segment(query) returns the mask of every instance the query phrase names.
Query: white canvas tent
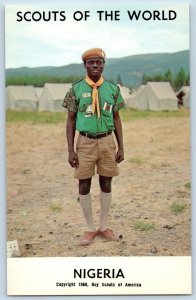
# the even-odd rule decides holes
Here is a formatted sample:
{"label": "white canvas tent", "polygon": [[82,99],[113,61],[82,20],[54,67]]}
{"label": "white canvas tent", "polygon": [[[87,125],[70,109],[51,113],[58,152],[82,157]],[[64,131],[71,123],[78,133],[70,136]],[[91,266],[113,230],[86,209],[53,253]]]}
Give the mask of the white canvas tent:
{"label": "white canvas tent", "polygon": [[148,101],[145,89],[144,90],[145,86],[146,85],[141,85],[135,92],[132,97],[130,101],[129,102],[129,106],[136,109],[143,110],[147,110],[149,109],[148,105]]}
{"label": "white canvas tent", "polygon": [[54,112],[65,111],[62,105],[65,95],[71,86],[71,83],[60,84],[52,83],[45,83],[43,91],[39,99],[38,111],[47,111]]}
{"label": "white canvas tent", "polygon": [[35,87],[35,92],[38,98],[39,99],[43,91],[43,87]]}
{"label": "white canvas tent", "polygon": [[122,96],[127,106],[129,106],[129,103],[131,99],[133,96],[130,92],[130,89],[129,88],[124,86],[118,85],[120,89]]}
{"label": "white canvas tent", "polygon": [[178,108],[178,103],[177,98],[169,82],[148,82],[146,86],[147,88],[147,92],[149,103],[149,109],[154,111],[159,110],[177,110]]}
{"label": "white canvas tent", "polygon": [[190,108],[190,87],[188,86],[182,86],[178,92],[177,91],[176,95],[178,98],[178,99],[182,101],[182,105],[187,108]]}
{"label": "white canvas tent", "polygon": [[150,110],[154,111],[167,110],[177,110],[178,108],[178,100],[169,82],[148,82],[145,86],[141,86],[135,96],[132,102],[132,107],[142,110]]}
{"label": "white canvas tent", "polygon": [[21,111],[36,111],[38,106],[38,99],[33,86],[8,86],[6,90],[6,102],[7,100],[6,107],[7,109]]}

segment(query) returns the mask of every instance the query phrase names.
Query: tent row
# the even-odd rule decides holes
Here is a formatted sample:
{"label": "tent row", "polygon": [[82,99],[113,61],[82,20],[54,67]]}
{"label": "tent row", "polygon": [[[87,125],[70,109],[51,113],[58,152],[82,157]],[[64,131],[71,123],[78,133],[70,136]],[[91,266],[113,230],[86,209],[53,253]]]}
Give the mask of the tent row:
{"label": "tent row", "polygon": [[12,110],[23,111],[47,111],[54,112],[65,111],[62,106],[63,100],[67,91],[68,91],[71,86],[71,83],[61,84],[46,83],[43,88],[35,88],[32,86],[8,86],[6,89],[6,109]]}
{"label": "tent row", "polygon": [[[120,89],[127,106],[139,110],[150,110],[154,111],[163,110],[177,110],[179,106],[190,107],[189,96],[190,98],[190,91],[189,87],[182,87],[176,94],[173,90],[169,82],[149,82],[145,85],[142,85],[137,89],[130,92],[129,88],[120,85]],[[65,95],[71,86],[71,83],[61,84],[46,83],[43,88],[36,88],[32,86],[8,86],[6,89],[6,108],[10,110],[33,111],[46,111],[55,112],[64,111],[62,105]]]}
{"label": "tent row", "polygon": [[[190,107],[190,89],[188,86],[182,87],[176,94],[173,90],[169,82],[149,82],[145,85],[142,85],[131,93],[123,93],[122,89],[122,94],[126,102],[127,106],[135,109],[142,110],[160,111],[161,110],[177,110],[181,106],[188,108]],[[180,96],[182,98],[180,102],[179,100]]]}

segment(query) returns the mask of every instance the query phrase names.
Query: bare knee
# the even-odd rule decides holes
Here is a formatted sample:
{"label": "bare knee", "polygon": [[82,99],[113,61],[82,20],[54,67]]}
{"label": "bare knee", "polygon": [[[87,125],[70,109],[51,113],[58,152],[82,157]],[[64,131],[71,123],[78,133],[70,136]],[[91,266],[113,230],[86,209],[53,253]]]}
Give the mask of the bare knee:
{"label": "bare knee", "polygon": [[111,191],[111,189],[112,177],[100,176],[99,177],[99,182],[101,190],[106,193],[110,193]]}
{"label": "bare knee", "polygon": [[90,192],[91,184],[91,178],[89,178],[85,179],[79,180],[79,194],[84,195],[88,194]]}

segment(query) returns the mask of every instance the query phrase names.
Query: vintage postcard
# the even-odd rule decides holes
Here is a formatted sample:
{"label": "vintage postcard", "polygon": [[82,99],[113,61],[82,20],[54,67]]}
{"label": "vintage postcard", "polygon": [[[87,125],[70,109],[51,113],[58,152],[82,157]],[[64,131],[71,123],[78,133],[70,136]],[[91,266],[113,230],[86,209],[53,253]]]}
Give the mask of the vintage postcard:
{"label": "vintage postcard", "polygon": [[5,5],[6,118],[7,218],[7,295],[157,295],[192,294],[191,258],[191,203],[190,116],[189,3],[139,3],[131,1],[105,3],[101,2],[76,4],[67,0],[63,5]]}

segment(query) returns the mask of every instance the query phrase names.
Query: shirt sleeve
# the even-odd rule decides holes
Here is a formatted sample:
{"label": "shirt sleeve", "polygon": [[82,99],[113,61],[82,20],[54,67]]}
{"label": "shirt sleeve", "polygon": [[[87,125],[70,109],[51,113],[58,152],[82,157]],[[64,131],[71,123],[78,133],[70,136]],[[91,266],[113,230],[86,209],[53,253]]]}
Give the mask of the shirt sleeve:
{"label": "shirt sleeve", "polygon": [[124,99],[123,99],[119,86],[116,93],[114,96],[115,103],[113,109],[113,111],[117,111],[125,107],[126,106],[125,103]]}
{"label": "shirt sleeve", "polygon": [[66,108],[67,108],[68,111],[77,112],[78,110],[78,104],[75,96],[74,93],[73,87],[71,87],[65,96],[62,106]]}

